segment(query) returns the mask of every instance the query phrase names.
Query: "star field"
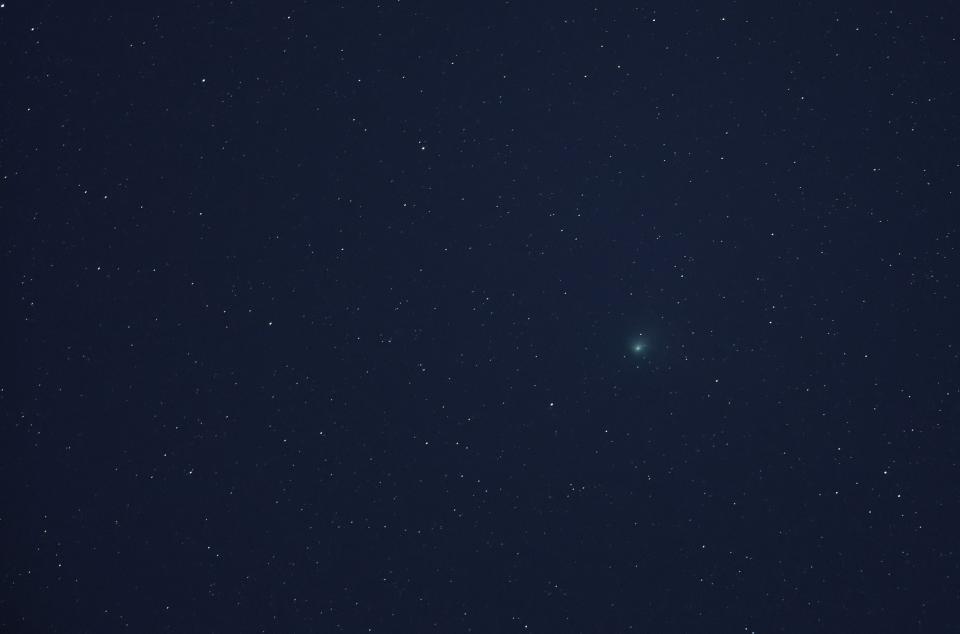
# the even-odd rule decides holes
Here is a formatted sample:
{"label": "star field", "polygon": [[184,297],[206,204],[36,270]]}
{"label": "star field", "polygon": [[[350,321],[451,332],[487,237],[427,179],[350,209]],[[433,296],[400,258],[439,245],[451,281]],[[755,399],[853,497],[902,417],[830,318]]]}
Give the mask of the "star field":
{"label": "star field", "polygon": [[0,190],[6,346],[0,445],[0,632],[950,632],[960,603],[960,282],[958,12],[948,3],[661,3],[657,4],[322,2],[54,3],[0,2],[0,46],[3,52]]}

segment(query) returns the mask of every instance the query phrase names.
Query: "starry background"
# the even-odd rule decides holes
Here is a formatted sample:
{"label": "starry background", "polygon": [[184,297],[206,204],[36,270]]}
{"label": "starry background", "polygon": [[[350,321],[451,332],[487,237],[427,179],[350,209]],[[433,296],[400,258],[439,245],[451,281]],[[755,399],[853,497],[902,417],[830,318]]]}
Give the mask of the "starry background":
{"label": "starry background", "polygon": [[533,3],[302,2],[78,3],[0,2],[2,65],[2,226],[6,367],[2,381],[0,627],[3,632],[956,632],[960,593],[960,285],[958,12],[947,3]]}

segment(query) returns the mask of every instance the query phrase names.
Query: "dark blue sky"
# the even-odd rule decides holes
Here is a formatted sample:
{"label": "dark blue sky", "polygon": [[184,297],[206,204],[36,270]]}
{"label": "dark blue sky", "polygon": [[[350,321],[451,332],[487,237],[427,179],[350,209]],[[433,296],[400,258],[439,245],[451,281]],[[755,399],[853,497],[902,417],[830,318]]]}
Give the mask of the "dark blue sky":
{"label": "dark blue sky", "polygon": [[68,3],[9,0],[0,5],[2,247],[8,369],[0,385],[4,421],[0,448],[0,630],[14,632],[952,632],[960,599],[960,264],[960,100],[957,92],[958,12],[947,3],[668,3],[664,4],[319,2]]}

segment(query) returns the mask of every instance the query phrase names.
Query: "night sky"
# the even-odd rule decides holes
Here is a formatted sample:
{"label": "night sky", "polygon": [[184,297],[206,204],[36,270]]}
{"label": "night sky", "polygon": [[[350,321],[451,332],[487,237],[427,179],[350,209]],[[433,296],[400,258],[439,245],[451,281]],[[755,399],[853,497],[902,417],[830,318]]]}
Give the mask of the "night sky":
{"label": "night sky", "polygon": [[5,368],[0,386],[0,632],[36,632],[539,632],[959,632],[960,615],[960,11],[948,2],[494,3],[192,1],[167,3],[0,1],[0,189]]}

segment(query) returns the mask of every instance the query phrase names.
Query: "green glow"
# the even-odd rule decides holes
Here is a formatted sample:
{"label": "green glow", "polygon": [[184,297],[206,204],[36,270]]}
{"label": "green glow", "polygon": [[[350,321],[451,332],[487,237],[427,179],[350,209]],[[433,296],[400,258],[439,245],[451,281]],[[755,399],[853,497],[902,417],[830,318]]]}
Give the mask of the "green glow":
{"label": "green glow", "polygon": [[[638,355],[642,353],[646,350],[647,346],[646,342],[641,338],[635,338],[630,344],[630,349],[634,355]],[[639,336],[642,337],[642,335]]]}

